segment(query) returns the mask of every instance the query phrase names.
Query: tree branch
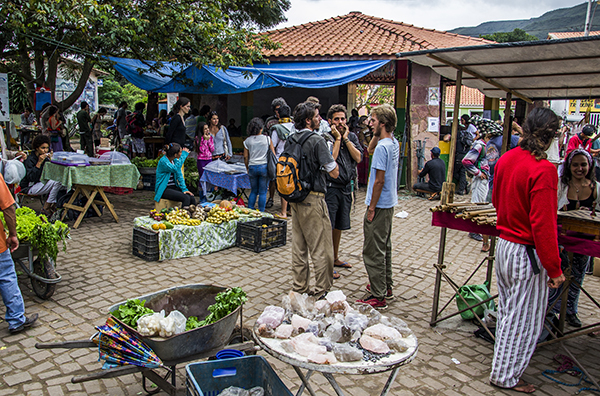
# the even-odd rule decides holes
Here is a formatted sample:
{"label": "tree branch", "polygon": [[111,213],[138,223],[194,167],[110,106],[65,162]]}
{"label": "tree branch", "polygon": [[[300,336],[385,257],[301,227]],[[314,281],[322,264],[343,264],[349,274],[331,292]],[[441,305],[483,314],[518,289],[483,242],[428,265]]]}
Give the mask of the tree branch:
{"label": "tree branch", "polygon": [[78,84],[76,88],[67,98],[60,102],[56,103],[60,110],[64,111],[66,109],[72,106],[82,94],[85,88],[87,82],[89,78],[91,72],[93,68],[93,62],[87,57],[84,62]]}

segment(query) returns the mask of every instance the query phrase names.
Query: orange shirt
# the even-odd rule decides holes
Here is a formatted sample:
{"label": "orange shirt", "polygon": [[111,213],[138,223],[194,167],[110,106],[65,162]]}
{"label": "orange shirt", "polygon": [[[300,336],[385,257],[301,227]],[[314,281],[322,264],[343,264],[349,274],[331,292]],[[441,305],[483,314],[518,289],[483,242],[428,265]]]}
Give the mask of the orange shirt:
{"label": "orange shirt", "polygon": [[[0,209],[4,210],[8,208],[15,203],[14,199],[7,185],[4,180],[3,176],[0,173]],[[0,222],[0,239],[0,252],[4,252],[8,249],[7,240],[7,234],[4,233],[4,228],[2,222]]]}

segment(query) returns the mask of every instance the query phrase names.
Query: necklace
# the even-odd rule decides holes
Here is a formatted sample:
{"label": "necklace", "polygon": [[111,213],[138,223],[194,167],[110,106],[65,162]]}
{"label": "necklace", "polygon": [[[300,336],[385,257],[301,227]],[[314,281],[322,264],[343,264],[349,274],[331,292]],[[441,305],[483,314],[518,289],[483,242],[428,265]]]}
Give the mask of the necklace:
{"label": "necklace", "polygon": [[575,184],[573,180],[572,179],[570,183],[576,191],[577,197],[576,208],[574,209],[578,210],[580,207],[580,199],[579,194],[580,188],[584,188],[584,184],[582,183],[578,186]]}

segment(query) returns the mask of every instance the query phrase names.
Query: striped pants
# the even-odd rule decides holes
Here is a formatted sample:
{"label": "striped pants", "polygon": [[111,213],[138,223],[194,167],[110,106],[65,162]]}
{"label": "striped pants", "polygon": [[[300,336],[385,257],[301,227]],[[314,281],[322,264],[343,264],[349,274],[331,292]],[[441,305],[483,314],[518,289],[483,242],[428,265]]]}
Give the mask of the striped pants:
{"label": "striped pants", "polygon": [[512,388],[517,384],[527,366],[534,351],[543,327],[548,291],[547,282],[548,278],[546,270],[542,267],[535,253],[541,273],[534,275],[525,246],[499,238],[498,248],[496,258],[496,272],[499,294],[496,336],[490,382],[503,388]]}

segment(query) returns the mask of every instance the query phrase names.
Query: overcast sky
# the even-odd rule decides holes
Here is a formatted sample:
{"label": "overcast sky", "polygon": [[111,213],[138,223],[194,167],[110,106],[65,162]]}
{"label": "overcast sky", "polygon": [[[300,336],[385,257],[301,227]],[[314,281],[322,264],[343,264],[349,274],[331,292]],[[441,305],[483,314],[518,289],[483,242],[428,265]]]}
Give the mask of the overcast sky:
{"label": "overcast sky", "polygon": [[291,8],[286,14],[288,21],[276,27],[278,28],[296,25],[346,14],[352,11],[359,11],[366,14],[411,24],[416,26],[441,30],[450,30],[457,27],[474,26],[486,21],[501,20],[527,19],[540,16],[548,11],[559,8],[568,8],[586,1],[582,0],[437,0],[291,0]]}

